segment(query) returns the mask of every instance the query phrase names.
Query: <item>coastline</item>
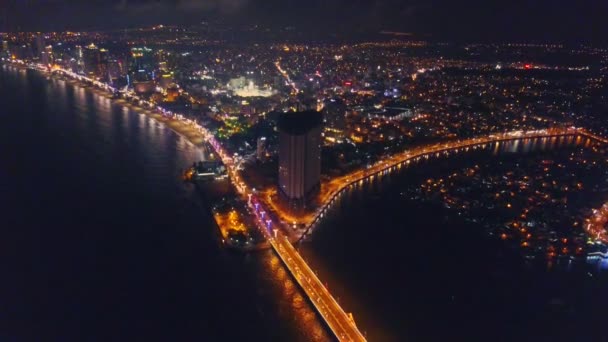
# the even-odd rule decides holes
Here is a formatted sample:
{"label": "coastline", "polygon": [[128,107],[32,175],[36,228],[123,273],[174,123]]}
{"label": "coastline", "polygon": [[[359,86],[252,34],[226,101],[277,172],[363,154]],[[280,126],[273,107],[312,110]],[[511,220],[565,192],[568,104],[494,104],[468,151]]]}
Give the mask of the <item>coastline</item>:
{"label": "coastline", "polygon": [[[206,212],[213,218],[213,222],[215,226],[218,239],[220,244],[227,248],[232,250],[236,250],[242,252],[252,252],[263,251],[273,248],[268,241],[259,242],[255,244],[251,245],[245,245],[241,246],[231,243],[224,234],[221,226],[217,219],[216,214],[208,204],[204,206]],[[196,189],[197,193],[204,199],[208,201],[213,201],[209,198],[209,194],[204,187],[200,182],[194,181],[193,184]]]}
{"label": "coastline", "polygon": [[[32,70],[38,72],[46,77],[64,81],[75,87],[79,87],[110,100],[115,104],[125,107],[139,114],[143,114],[168,128],[180,136],[184,138],[190,143],[199,148],[203,148],[207,143],[202,133],[192,124],[164,116],[157,108],[146,108],[121,98],[113,98],[111,93],[107,90],[101,89],[66,75],[57,75],[51,72],[47,72],[21,64],[8,62],[7,65],[24,70]],[[267,250],[271,248],[270,244],[266,241],[258,243],[252,246],[236,246],[231,244],[226,241],[220,244],[230,249],[245,252],[254,252]],[[210,206],[206,206],[212,217],[220,239],[223,240],[222,233],[218,222],[212,212]],[[197,193],[205,199],[204,190],[195,183],[194,186],[198,189]]]}
{"label": "coastline", "polygon": [[28,70],[32,70],[51,78],[65,81],[74,86],[89,90],[97,95],[110,99],[114,103],[124,106],[140,114],[143,114],[154,119],[156,121],[163,124],[184,138],[197,147],[203,147],[205,143],[203,135],[191,125],[178,120],[172,119],[164,116],[155,108],[145,108],[139,105],[129,102],[124,99],[113,99],[109,91],[100,89],[68,76],[58,76],[51,72],[47,72],[24,65],[16,63],[4,63],[19,69]]}

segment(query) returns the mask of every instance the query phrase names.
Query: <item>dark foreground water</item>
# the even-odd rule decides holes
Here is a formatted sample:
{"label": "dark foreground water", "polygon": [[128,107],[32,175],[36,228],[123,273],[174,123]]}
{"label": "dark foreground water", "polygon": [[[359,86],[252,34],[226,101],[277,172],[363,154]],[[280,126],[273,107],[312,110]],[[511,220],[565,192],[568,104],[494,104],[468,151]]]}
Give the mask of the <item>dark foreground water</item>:
{"label": "dark foreground water", "polygon": [[[468,222],[453,209],[405,196],[410,188],[430,178],[448,175],[463,167],[473,167],[476,163],[491,165],[506,161],[515,167],[523,167],[535,160],[551,159],[553,155],[572,152],[575,146],[565,143],[559,148],[542,143],[543,150],[528,145],[513,154],[515,144],[507,144],[503,151],[468,152],[467,157],[455,157],[421,163],[358,188],[343,197],[313,234],[311,243],[301,248],[305,256],[338,297],[346,310],[354,313],[355,319],[371,340],[380,341],[608,341],[608,332],[603,314],[608,306],[608,278],[605,271],[585,263],[584,258],[570,262],[567,258],[555,260],[551,267],[545,258],[527,259],[522,249],[508,245],[479,224]],[[602,183],[583,168],[570,168],[568,172],[580,172],[580,179],[590,190],[595,183]],[[599,207],[607,197],[606,190],[585,195],[590,207]]]}
{"label": "dark foreground water", "polygon": [[180,170],[203,157],[197,148],[178,135],[143,115],[114,104],[108,99],[59,80],[49,80],[35,72],[0,65],[0,341],[323,341],[329,338],[325,329],[275,257],[270,253],[245,256],[221,249],[210,215],[195,190],[179,180]]}

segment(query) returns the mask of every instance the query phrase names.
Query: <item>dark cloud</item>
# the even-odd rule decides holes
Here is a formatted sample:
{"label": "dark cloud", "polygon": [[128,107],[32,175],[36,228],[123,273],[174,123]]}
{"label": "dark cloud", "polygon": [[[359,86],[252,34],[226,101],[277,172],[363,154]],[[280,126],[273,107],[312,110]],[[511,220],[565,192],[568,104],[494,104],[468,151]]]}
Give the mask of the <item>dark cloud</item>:
{"label": "dark cloud", "polygon": [[248,0],[153,0],[149,1],[135,0],[120,0],[115,4],[114,8],[118,10],[125,11],[145,12],[150,11],[186,11],[203,12],[214,11],[216,10],[222,13],[233,13],[239,11],[248,4]]}
{"label": "dark cloud", "polygon": [[212,10],[217,9],[225,13],[229,13],[236,12],[244,8],[248,4],[248,0],[182,0],[177,2],[177,8],[184,10]]}
{"label": "dark cloud", "polygon": [[271,26],[282,26],[293,25],[304,31],[309,30],[331,33],[335,31],[362,30],[396,30],[430,34],[435,37],[475,39],[560,40],[580,40],[605,41],[608,36],[608,21],[604,20],[608,13],[608,1],[603,0],[351,0],[113,0],[0,0],[0,20],[4,20],[0,28],[23,29],[103,28],[166,23],[195,23],[206,17],[220,17],[232,23],[260,23]]}

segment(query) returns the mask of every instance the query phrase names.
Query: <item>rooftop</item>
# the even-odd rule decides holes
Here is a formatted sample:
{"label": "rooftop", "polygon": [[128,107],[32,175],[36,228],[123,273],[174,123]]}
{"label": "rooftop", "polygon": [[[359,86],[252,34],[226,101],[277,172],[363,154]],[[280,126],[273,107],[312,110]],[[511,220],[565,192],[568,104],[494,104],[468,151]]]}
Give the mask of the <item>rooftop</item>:
{"label": "rooftop", "polygon": [[303,112],[289,112],[280,114],[278,120],[278,127],[281,132],[283,132],[294,135],[301,135],[323,124],[323,117],[322,113],[315,111],[305,111]]}

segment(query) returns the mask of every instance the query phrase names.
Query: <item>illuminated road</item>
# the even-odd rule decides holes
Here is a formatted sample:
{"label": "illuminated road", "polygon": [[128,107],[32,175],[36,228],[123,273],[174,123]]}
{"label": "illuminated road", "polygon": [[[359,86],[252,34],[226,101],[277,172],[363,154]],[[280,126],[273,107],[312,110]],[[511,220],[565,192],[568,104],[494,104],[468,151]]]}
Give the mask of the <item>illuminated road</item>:
{"label": "illuminated road", "polygon": [[288,85],[292,87],[293,91],[295,94],[299,93],[299,89],[296,87],[295,83],[291,80],[289,75],[288,74],[285,70],[281,68],[280,63],[278,60],[275,64],[276,68],[286,81]]}
{"label": "illuminated road", "polygon": [[289,241],[285,235],[277,231],[275,237],[269,238],[270,243],[288,269],[309,298],[317,310],[323,317],[335,336],[341,341],[365,341],[366,339],[360,332],[354,323],[339,305]]}
{"label": "illuminated road", "polygon": [[249,196],[248,204],[253,211],[257,218],[258,227],[266,237],[275,252],[288,269],[292,276],[300,286],[327,325],[339,341],[366,341],[365,337],[361,334],[354,321],[341,307],[294,247],[287,236],[278,228],[274,228],[272,220],[266,215],[266,211],[258,199],[251,194]]}
{"label": "illuminated road", "polygon": [[376,163],[368,169],[359,170],[345,176],[337,178],[329,182],[326,187],[328,189],[322,194],[321,203],[324,203],[312,218],[312,222],[307,224],[313,224],[322,217],[327,208],[333,201],[338,194],[348,186],[352,186],[367,179],[372,179],[377,176],[390,172],[400,167],[423,159],[427,159],[435,157],[447,156],[453,153],[465,152],[480,147],[484,147],[488,144],[511,140],[528,139],[534,139],[547,137],[573,136],[581,133],[582,130],[572,127],[561,129],[548,129],[524,132],[519,131],[497,134],[492,134],[486,136],[429,145],[415,148],[409,151],[393,155]]}
{"label": "illuminated road", "polygon": [[488,144],[514,140],[574,136],[582,136],[593,139],[608,145],[608,140],[592,134],[580,128],[570,127],[568,128],[555,128],[532,131],[519,131],[491,134],[486,136],[429,145],[419,147],[387,157],[366,169],[361,169],[340,177],[336,177],[322,184],[318,200],[319,205],[315,211],[297,215],[293,215],[271,200],[272,190],[268,190],[260,198],[264,205],[272,208],[282,222],[291,223],[296,223],[305,227],[299,234],[305,234],[324,217],[327,211],[346,190],[378,177],[416,162],[423,159],[435,158],[456,153],[460,153],[487,147]]}

